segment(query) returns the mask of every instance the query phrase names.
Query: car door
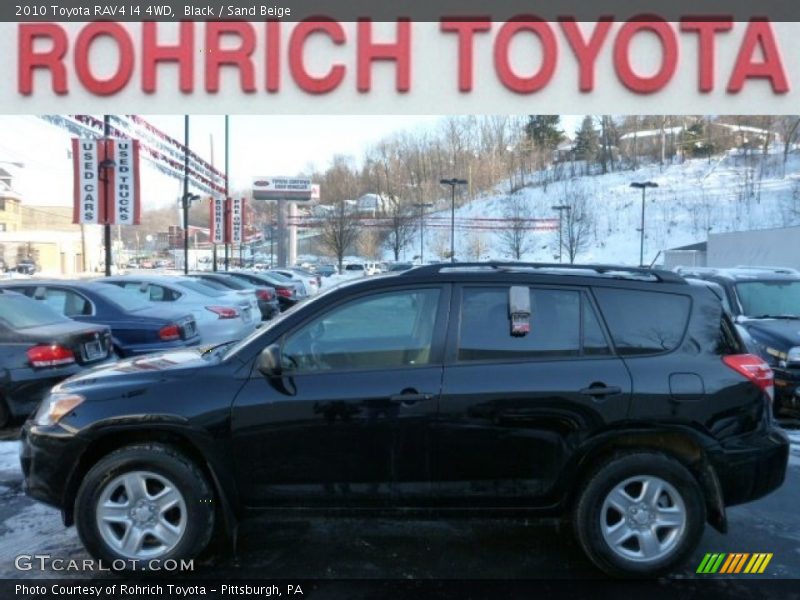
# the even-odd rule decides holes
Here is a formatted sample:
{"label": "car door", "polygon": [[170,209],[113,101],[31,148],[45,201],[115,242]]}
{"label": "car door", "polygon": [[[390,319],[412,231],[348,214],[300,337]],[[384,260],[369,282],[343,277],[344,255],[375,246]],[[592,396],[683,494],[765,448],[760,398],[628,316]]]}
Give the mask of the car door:
{"label": "car door", "polygon": [[331,305],[275,339],[264,338],[280,345],[283,373],[278,377],[265,377],[256,369],[236,399],[231,416],[237,475],[245,502],[255,506],[357,506],[415,504],[431,497],[431,430],[435,422],[441,385],[444,338],[450,288],[439,284],[363,294]]}
{"label": "car door", "polygon": [[613,355],[589,292],[578,287],[528,287],[530,296],[530,331],[523,335],[512,335],[509,314],[510,285],[465,285],[454,291],[459,317],[451,320],[435,449],[435,495],[443,504],[466,505],[545,504],[564,466],[581,442],[613,420],[625,418],[630,400],[631,380],[623,362]]}

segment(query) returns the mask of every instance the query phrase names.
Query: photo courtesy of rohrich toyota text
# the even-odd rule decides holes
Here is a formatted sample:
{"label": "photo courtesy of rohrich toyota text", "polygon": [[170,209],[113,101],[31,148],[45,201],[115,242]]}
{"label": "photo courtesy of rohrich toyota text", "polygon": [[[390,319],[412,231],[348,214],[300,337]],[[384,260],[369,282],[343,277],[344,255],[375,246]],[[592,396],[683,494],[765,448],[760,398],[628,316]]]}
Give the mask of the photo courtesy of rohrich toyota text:
{"label": "photo courtesy of rohrich toyota text", "polygon": [[358,0],[276,0],[253,2],[43,0],[0,4],[0,243],[0,598],[392,598],[673,597],[797,598],[800,568],[800,9],[775,0],[745,6],[720,0],[624,2],[435,0],[380,4]]}

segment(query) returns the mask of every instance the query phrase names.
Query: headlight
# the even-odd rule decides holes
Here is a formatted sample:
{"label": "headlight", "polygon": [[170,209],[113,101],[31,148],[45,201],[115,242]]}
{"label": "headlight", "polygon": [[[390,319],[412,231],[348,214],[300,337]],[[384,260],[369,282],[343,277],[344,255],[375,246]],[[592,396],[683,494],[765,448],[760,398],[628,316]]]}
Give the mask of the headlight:
{"label": "headlight", "polygon": [[85,398],[79,394],[56,393],[52,393],[45,398],[35,414],[34,421],[37,425],[44,426],[54,425],[60,421],[64,416],[68,414],[84,402]]}
{"label": "headlight", "polygon": [[787,352],[787,356],[786,361],[787,365],[796,365],[800,364],[800,347],[793,347]]}

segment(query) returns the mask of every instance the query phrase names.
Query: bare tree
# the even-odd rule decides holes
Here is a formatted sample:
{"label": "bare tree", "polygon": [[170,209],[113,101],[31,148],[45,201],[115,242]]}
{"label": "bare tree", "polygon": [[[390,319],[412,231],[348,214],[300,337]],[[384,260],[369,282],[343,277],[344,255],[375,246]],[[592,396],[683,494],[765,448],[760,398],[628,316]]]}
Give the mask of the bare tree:
{"label": "bare tree", "polygon": [[507,254],[511,255],[516,260],[520,260],[523,255],[533,249],[533,234],[531,224],[532,212],[531,207],[520,195],[513,195],[506,198],[506,207],[504,211],[505,227],[498,234],[499,240]]}
{"label": "bare tree", "polygon": [[361,229],[361,222],[357,214],[345,200],[340,200],[333,205],[331,210],[322,218],[319,237],[319,243],[322,248],[336,258],[340,272],[342,271],[344,257],[349,249],[353,248],[357,243]]}
{"label": "bare tree", "polygon": [[570,264],[574,263],[577,256],[589,247],[594,218],[587,197],[586,191],[574,184],[569,184],[565,182],[561,204],[569,207],[569,210],[564,211],[561,236],[562,249],[568,257]]}
{"label": "bare tree", "polygon": [[405,246],[409,245],[413,240],[417,227],[418,216],[413,205],[400,199],[396,196],[385,198],[381,211],[381,215],[387,229],[386,237],[382,243],[393,252],[395,262],[399,261],[401,252]]}
{"label": "bare tree", "polygon": [[479,231],[474,231],[469,234],[467,241],[467,254],[471,260],[481,261],[487,253],[489,249],[487,242],[483,234]]}

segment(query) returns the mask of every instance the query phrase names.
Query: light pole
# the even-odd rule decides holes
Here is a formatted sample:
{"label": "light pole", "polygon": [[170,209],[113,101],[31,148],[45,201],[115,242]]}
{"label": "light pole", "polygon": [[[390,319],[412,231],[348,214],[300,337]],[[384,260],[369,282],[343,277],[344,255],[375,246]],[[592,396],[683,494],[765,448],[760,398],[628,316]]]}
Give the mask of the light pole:
{"label": "light pole", "polygon": [[414,206],[420,209],[420,265],[424,265],[424,223],[425,209],[433,206],[433,203],[424,203],[420,202],[418,203],[414,203]]}
{"label": "light pole", "polygon": [[641,221],[640,236],[640,267],[644,267],[643,256],[644,252],[645,218],[645,210],[646,188],[657,188],[658,184],[651,181],[646,181],[644,182],[634,182],[630,184],[630,188],[642,189]]}
{"label": "light pole", "polygon": [[457,185],[467,185],[469,181],[462,179],[452,178],[450,179],[441,179],[439,184],[450,186],[451,188],[451,252],[450,261],[455,263],[455,190]]}
{"label": "light pole", "polygon": [[570,211],[572,206],[566,205],[555,205],[550,207],[553,210],[558,211],[559,217],[559,248],[558,259],[560,264],[562,261],[562,249],[563,245],[562,240],[562,233],[563,229],[562,224],[562,216],[564,211]]}

